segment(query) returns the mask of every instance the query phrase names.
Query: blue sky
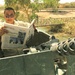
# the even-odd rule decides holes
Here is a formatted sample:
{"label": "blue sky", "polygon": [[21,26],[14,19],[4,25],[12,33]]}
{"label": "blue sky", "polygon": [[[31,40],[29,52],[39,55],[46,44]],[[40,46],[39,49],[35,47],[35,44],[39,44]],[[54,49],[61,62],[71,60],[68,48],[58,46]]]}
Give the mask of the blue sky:
{"label": "blue sky", "polygon": [[[60,3],[71,2],[75,2],[75,0],[60,0]],[[0,4],[4,5],[2,4],[4,4],[4,0],[0,0]]]}

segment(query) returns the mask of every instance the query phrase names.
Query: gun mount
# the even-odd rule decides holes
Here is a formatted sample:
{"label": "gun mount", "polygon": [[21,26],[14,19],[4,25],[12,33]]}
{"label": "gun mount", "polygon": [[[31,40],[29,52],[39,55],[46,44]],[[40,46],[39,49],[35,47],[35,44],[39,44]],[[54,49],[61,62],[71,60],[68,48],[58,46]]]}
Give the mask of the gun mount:
{"label": "gun mount", "polygon": [[71,39],[69,39],[65,41],[57,43],[52,43],[50,49],[52,51],[56,51],[60,54],[65,54],[66,55],[71,54],[71,55],[75,54],[75,38]]}

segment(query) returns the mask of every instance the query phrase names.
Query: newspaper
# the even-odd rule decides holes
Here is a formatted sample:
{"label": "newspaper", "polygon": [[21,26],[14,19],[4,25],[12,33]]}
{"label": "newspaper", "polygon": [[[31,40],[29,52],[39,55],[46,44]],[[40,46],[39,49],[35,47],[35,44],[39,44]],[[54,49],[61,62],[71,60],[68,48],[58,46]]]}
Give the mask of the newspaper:
{"label": "newspaper", "polygon": [[34,34],[34,30],[33,26],[34,20],[29,24],[31,25],[27,27],[26,25],[26,27],[22,26],[18,26],[6,23],[4,23],[4,25],[8,31],[9,32],[3,35],[1,40],[2,42],[1,48],[4,49],[10,49],[23,48],[25,46],[26,42],[32,34],[33,36]]}

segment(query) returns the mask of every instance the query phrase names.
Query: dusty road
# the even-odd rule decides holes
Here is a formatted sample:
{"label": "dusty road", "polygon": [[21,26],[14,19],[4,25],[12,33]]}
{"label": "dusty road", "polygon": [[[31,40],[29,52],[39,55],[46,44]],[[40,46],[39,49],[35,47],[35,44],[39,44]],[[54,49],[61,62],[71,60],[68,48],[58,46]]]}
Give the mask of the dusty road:
{"label": "dusty road", "polygon": [[47,12],[40,12],[36,13],[39,17],[44,18],[46,19],[51,17],[52,18],[62,18],[71,17],[75,17],[75,11],[64,11],[66,12],[62,12],[58,13],[60,12],[55,13]]}

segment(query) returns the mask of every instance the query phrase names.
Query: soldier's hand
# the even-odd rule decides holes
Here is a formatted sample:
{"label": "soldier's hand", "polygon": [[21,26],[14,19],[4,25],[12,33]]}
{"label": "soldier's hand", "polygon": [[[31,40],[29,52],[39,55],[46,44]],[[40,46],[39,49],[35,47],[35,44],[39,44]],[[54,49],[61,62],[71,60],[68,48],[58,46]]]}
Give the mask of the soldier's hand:
{"label": "soldier's hand", "polygon": [[7,27],[4,26],[0,28],[0,36],[1,36],[4,34],[9,32],[5,29]]}

